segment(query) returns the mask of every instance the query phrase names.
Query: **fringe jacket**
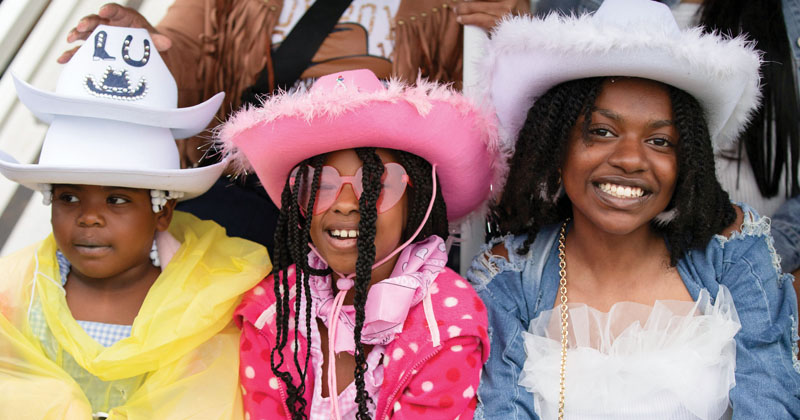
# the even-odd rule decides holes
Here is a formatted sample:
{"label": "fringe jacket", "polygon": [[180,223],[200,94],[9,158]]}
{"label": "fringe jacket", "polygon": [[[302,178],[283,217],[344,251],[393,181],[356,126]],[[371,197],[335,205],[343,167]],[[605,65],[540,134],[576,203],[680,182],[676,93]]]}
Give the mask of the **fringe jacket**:
{"label": "fringe jacket", "polygon": [[[270,64],[271,36],[280,16],[283,0],[176,0],[156,29],[171,38],[173,46],[162,55],[176,79],[179,89],[179,107],[195,105],[221,91],[226,91],[226,97],[218,114],[220,121],[224,121],[228,114],[240,106],[240,95],[245,88],[253,84],[265,66]],[[462,67],[462,28],[451,8],[462,0],[407,0],[401,2],[394,21],[395,46],[392,56],[392,75],[410,82],[415,81],[418,73],[433,80],[456,83],[460,87]]]}

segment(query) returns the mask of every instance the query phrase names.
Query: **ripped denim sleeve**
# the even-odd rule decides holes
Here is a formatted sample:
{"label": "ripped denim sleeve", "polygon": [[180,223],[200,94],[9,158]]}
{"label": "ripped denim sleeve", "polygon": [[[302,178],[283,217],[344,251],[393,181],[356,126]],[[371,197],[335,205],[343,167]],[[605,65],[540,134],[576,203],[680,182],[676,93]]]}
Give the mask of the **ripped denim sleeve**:
{"label": "ripped denim sleeve", "polygon": [[769,253],[769,261],[779,276],[782,272],[781,263],[781,257],[776,251],[774,244],[774,240],[770,233],[771,229],[770,219],[766,217],[760,216],[751,208],[745,204],[741,203],[736,203],[743,209],[743,221],[739,231],[734,231],[729,238],[721,235],[716,235],[717,240],[724,249],[728,242],[740,240],[746,240],[750,237],[756,238],[764,242]]}
{"label": "ripped denim sleeve", "polygon": [[775,250],[770,232],[770,219],[760,216],[746,205],[740,205],[744,213],[744,220],[739,230],[727,237],[716,235],[715,240],[721,251],[721,264],[714,275],[730,290],[742,325],[736,336],[736,385],[730,392],[734,419],[767,418],[800,418],[800,364],[797,358],[797,301],[790,275],[782,273],[780,259]]}
{"label": "ripped denim sleeve", "polygon": [[500,273],[504,271],[522,272],[524,265],[524,257],[517,256],[516,252],[508,251],[509,259],[493,254],[492,249],[499,244],[504,244],[507,250],[514,250],[524,240],[511,235],[507,235],[503,237],[494,238],[488,243],[483,245],[480,252],[473,260],[467,274],[467,278],[476,290],[482,290],[486,289],[489,283]]}
{"label": "ripped denim sleeve", "polygon": [[[479,402],[474,415],[474,419],[521,420],[538,419],[534,411],[532,395],[517,383],[526,357],[521,334],[528,326],[527,311],[523,310],[526,300],[522,288],[524,267],[527,256],[519,256],[514,252],[520,239],[512,236],[497,238],[484,246],[481,253],[474,259],[467,273],[467,277],[486,306],[488,311],[491,350],[489,358],[482,371],[480,385],[477,393]],[[509,259],[492,254],[492,247],[504,243],[509,253]]]}

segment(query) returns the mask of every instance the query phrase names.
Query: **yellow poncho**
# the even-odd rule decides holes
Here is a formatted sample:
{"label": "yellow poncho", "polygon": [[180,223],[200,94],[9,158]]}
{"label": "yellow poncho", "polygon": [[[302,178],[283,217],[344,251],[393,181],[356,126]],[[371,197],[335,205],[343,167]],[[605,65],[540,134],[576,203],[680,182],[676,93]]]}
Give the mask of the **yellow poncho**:
{"label": "yellow poncho", "polygon": [[[186,213],[175,212],[169,231],[182,245],[150,289],[132,326],[131,335],[106,349],[90,338],[71,316],[59,278],[55,242],[52,235],[40,243],[0,260],[0,419],[92,419],[93,409],[81,386],[63,368],[66,359],[103,381],[117,384],[127,400],[123,405],[109,408],[109,419],[243,419],[238,373],[239,332],[230,320],[241,295],[260,281],[272,267],[263,246],[241,239],[227,237],[223,229],[214,223],[200,220]],[[27,317],[33,307],[42,310],[51,340],[43,341],[33,334]],[[103,394],[91,396],[94,402],[109,397]]]}

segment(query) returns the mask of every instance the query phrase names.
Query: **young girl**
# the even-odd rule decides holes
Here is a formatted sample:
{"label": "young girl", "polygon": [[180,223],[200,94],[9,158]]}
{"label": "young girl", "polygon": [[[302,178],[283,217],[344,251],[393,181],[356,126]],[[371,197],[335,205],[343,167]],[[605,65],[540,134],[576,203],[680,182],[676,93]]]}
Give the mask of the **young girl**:
{"label": "young girl", "polygon": [[181,171],[174,139],[201,132],[217,109],[222,96],[193,108],[176,109],[177,90],[173,78],[154,50],[146,30],[100,26],[65,68],[54,93],[40,91],[17,80],[19,98],[40,118],[50,123],[38,164],[21,164],[0,152],[0,170],[7,178],[43,192],[46,203],[52,203],[52,236],[0,261],[0,417],[23,419],[239,419],[243,417],[238,376],[238,331],[230,321],[241,294],[255,285],[271,267],[264,248],[244,240],[227,237],[220,226],[173,210],[177,199],[201,195],[221,173],[222,165]]}
{"label": "young girl", "polygon": [[[737,136],[758,102],[759,56],[745,40],[679,30],[668,8],[656,2],[636,0],[606,0],[594,16],[568,17],[553,15],[543,20],[520,18],[505,22],[492,37],[486,72],[503,133],[516,144],[502,198],[493,209],[502,238],[496,238],[474,262],[468,276],[488,308],[493,349],[478,392],[484,419],[641,419],[799,418],[800,414],[800,377],[796,355],[797,309],[790,276],[782,273],[769,236],[769,222],[742,203],[733,206],[715,178],[712,147]],[[513,86],[506,82],[510,73],[519,75]]]}
{"label": "young girl", "polygon": [[448,218],[452,220],[465,216],[487,198],[495,171],[490,163],[495,154],[491,122],[467,100],[444,87],[420,81],[414,88],[392,81],[385,88],[369,70],[357,70],[321,77],[307,94],[285,94],[271,98],[260,108],[243,110],[221,129],[221,139],[227,148],[234,149],[238,160],[252,167],[281,212],[276,238],[275,267],[272,275],[246,295],[235,316],[242,330],[240,373],[244,388],[245,411],[252,418],[368,419],[379,418],[472,419],[479,371],[488,354],[485,307],[465,281],[445,266]]}

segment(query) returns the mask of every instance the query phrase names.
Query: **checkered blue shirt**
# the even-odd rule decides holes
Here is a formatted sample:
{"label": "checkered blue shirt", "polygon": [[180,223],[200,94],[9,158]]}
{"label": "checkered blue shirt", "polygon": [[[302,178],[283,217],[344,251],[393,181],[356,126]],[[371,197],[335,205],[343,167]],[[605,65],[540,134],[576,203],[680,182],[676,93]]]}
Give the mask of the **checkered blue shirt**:
{"label": "checkered blue shirt", "polygon": [[[110,347],[118,341],[125,338],[129,337],[131,333],[131,325],[110,324],[90,321],[83,321],[77,320],[78,324],[84,329],[89,336],[100,344],[105,347]],[[66,285],[67,277],[71,268],[71,264],[61,252],[56,252],[62,286]]]}

